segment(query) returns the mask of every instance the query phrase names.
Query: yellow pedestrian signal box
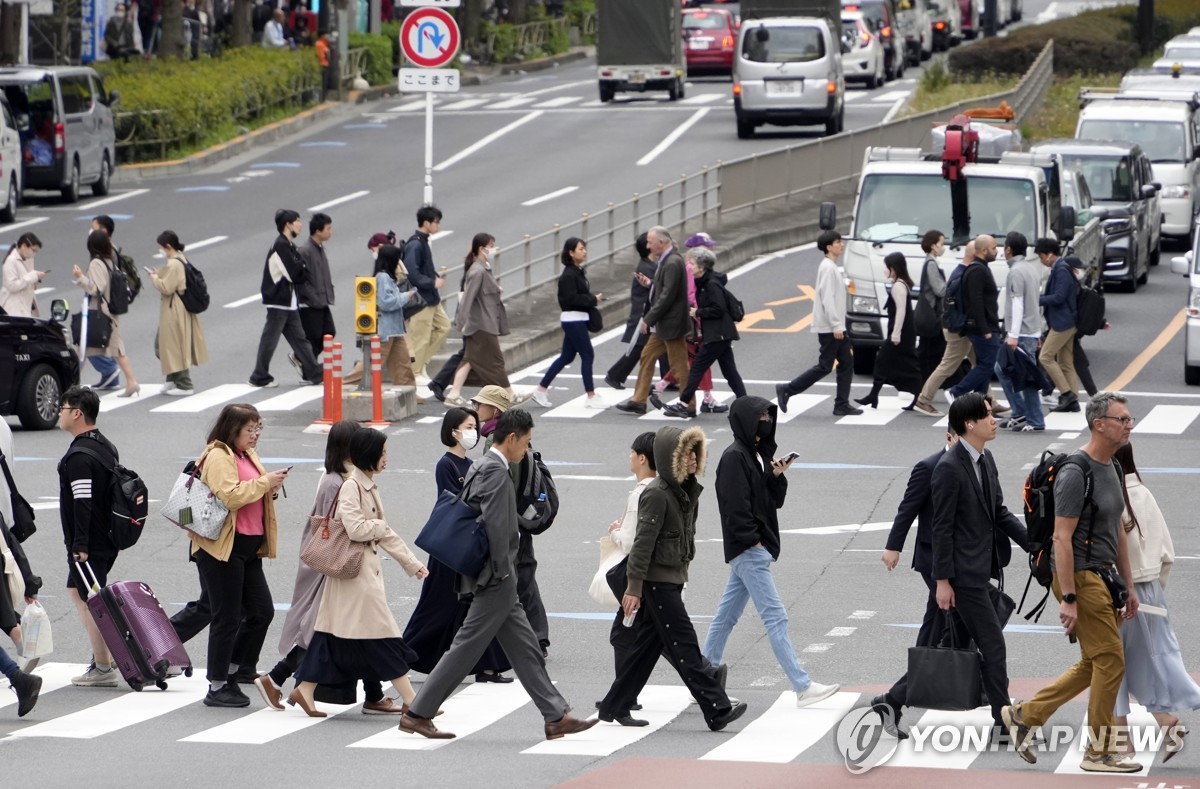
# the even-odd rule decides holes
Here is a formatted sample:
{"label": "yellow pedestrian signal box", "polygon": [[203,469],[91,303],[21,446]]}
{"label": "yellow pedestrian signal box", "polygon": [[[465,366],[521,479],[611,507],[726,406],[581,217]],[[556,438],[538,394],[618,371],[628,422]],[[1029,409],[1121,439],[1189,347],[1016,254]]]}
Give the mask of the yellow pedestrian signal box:
{"label": "yellow pedestrian signal box", "polygon": [[377,333],[377,304],[376,281],[373,277],[356,277],[355,284],[355,329],[357,334],[371,335]]}

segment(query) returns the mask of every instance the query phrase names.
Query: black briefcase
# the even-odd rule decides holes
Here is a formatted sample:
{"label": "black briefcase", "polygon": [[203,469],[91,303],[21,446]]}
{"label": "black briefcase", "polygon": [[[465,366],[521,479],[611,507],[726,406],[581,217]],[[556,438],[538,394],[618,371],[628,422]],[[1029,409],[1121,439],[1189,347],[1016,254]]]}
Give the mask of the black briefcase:
{"label": "black briefcase", "polygon": [[978,707],[981,697],[981,657],[975,648],[959,648],[955,642],[956,629],[950,613],[946,612],[945,628],[950,633],[950,646],[909,647],[907,705],[915,708],[955,711],[970,710]]}

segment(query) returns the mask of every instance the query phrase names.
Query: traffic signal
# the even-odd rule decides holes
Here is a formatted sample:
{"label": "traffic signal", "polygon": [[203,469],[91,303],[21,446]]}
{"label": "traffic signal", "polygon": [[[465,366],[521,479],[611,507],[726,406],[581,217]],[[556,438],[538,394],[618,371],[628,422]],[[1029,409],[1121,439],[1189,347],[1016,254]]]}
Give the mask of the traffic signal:
{"label": "traffic signal", "polygon": [[376,280],[372,277],[356,277],[355,284],[355,329],[357,334],[371,335],[377,333],[377,305]]}

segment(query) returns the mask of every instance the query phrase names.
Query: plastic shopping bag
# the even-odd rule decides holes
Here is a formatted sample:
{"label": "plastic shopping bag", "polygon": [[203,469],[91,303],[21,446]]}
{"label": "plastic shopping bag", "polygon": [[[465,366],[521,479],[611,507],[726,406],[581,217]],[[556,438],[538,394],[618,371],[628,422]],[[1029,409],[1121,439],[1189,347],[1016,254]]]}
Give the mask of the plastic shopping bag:
{"label": "plastic shopping bag", "polygon": [[21,619],[21,627],[23,639],[22,657],[26,660],[43,657],[50,654],[53,650],[53,645],[50,618],[41,603],[35,600],[32,604],[27,605]]}

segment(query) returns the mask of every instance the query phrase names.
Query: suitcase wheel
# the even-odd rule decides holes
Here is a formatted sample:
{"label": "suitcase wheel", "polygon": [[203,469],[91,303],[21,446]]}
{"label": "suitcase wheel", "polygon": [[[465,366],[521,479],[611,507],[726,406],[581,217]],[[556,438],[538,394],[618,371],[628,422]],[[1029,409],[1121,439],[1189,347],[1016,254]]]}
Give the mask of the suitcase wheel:
{"label": "suitcase wheel", "polygon": [[183,669],[183,673],[185,677],[189,677],[190,678],[193,674],[193,668],[190,666],[188,666]]}
{"label": "suitcase wheel", "polygon": [[145,685],[141,682],[135,681],[131,681],[128,683],[134,691],[141,692]]}
{"label": "suitcase wheel", "polygon": [[167,685],[166,681],[159,680],[154,684],[161,690],[167,690]]}

